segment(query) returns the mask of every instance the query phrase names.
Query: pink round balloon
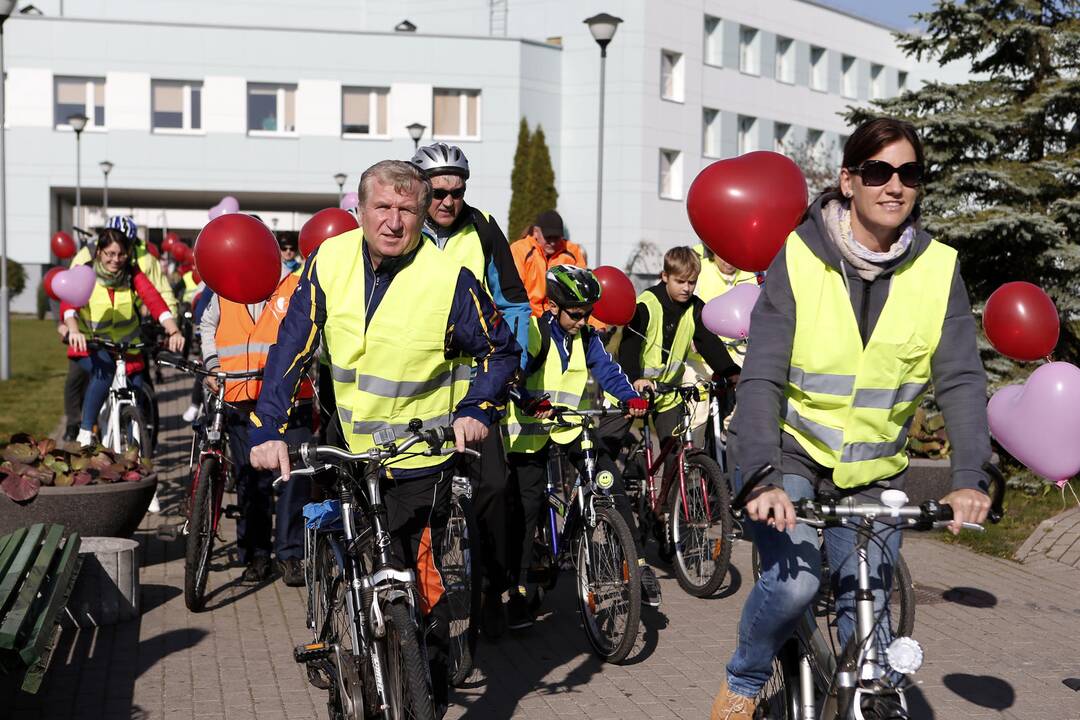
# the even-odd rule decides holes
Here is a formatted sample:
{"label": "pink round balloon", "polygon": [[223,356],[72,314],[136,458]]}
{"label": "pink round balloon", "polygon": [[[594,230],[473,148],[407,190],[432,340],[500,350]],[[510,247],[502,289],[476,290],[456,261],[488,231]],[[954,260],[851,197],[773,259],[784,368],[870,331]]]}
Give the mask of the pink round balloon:
{"label": "pink round balloon", "polygon": [[210,208],[208,212],[208,219],[213,220],[226,212],[223,209],[220,204],[219,204]]}
{"label": "pink round balloon", "polygon": [[711,332],[725,338],[738,339],[745,339],[749,336],[751,313],[760,293],[760,288],[754,284],[741,284],[706,303],[702,311],[702,321],[706,328]]}
{"label": "pink round balloon", "polygon": [[239,202],[234,196],[226,196],[219,202],[219,206],[223,209],[223,214],[229,214],[239,212]]}
{"label": "pink round balloon", "polygon": [[351,210],[357,208],[359,203],[358,193],[354,192],[348,192],[343,195],[339,204],[340,209]]}
{"label": "pink round balloon", "polygon": [[1038,367],[1024,384],[1004,386],[991,397],[987,410],[991,433],[1006,450],[1034,472],[1060,484],[1080,472],[1080,394],[1080,368],[1066,362],[1053,362]]}
{"label": "pink round balloon", "polygon": [[96,275],[93,269],[88,265],[78,265],[55,275],[52,284],[54,294],[63,301],[76,307],[82,307],[88,302],[96,284]]}

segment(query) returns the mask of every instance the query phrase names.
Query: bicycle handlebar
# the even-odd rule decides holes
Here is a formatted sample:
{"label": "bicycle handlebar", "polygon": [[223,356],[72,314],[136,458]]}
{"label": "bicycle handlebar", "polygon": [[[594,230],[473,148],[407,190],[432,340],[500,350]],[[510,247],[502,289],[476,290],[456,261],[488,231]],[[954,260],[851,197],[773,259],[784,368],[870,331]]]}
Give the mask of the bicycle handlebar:
{"label": "bicycle handlebar", "polygon": [[[424,442],[430,447],[421,454],[429,456],[453,454],[457,450],[442,447],[445,443],[454,441],[455,433],[452,426],[445,426],[423,429],[418,425],[420,421],[415,420],[410,423],[410,430],[413,434],[399,443],[393,440],[359,453],[353,453],[334,446],[324,446],[307,443],[288,446],[290,464],[301,464],[311,467],[320,462],[332,465],[360,461],[382,461],[396,457],[419,442]],[[479,452],[467,447],[464,453],[479,457]]]}
{"label": "bicycle handlebar", "polygon": [[262,376],[262,370],[255,370],[235,372],[228,372],[217,370],[208,370],[199,363],[186,360],[175,354],[162,351],[157,356],[158,363],[192,374],[209,377],[213,377],[220,380],[238,380],[258,378]]}

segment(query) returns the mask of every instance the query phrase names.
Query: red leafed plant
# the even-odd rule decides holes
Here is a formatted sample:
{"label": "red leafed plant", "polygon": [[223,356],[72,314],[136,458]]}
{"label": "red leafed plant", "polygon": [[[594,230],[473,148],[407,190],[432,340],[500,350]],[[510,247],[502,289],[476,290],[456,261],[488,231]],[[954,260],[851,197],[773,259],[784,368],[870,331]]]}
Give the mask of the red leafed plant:
{"label": "red leafed plant", "polygon": [[11,436],[8,445],[2,449],[0,467],[0,490],[13,501],[25,503],[36,497],[41,486],[65,487],[122,482],[135,482],[143,479],[153,471],[150,459],[140,458],[137,449],[133,448],[119,455],[100,446],[77,448],[73,446],[58,447],[53,439],[36,440],[27,434],[19,433]]}

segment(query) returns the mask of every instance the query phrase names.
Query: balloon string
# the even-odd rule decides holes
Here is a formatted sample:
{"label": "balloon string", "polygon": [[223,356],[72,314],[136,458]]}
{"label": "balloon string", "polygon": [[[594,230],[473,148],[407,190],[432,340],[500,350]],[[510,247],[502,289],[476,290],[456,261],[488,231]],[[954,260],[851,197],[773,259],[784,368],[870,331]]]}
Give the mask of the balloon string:
{"label": "balloon string", "polygon": [[1055,362],[1054,361],[1053,354],[1051,351],[1045,358],[1046,362],[1051,363]]}
{"label": "balloon string", "polygon": [[[636,335],[641,338],[651,347],[655,345],[655,343],[652,343],[648,340],[650,339],[640,332],[632,328],[628,325],[623,326],[624,330],[628,331]],[[661,353],[666,355],[670,355],[670,350],[664,348],[661,344],[660,349]]]}

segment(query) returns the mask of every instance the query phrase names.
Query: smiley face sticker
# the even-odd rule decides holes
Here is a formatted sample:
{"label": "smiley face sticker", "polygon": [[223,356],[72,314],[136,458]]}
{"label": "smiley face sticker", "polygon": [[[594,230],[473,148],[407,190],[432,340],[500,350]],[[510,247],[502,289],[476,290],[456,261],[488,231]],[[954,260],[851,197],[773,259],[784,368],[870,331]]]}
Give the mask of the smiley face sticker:
{"label": "smiley face sticker", "polygon": [[614,474],[610,471],[601,471],[596,478],[596,483],[598,487],[604,490],[608,490],[613,486],[614,480]]}

